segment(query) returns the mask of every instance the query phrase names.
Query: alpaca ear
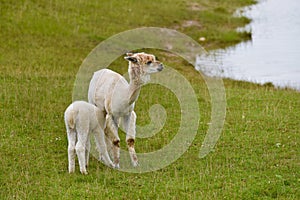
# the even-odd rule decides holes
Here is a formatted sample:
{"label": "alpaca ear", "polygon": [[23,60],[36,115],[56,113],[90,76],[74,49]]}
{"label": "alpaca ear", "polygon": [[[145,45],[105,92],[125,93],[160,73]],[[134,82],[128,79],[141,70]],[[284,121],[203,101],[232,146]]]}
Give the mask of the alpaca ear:
{"label": "alpaca ear", "polygon": [[131,56],[127,56],[123,58],[134,63],[137,63],[137,58]]}
{"label": "alpaca ear", "polygon": [[126,55],[129,56],[133,56],[134,54],[135,53],[127,52]]}

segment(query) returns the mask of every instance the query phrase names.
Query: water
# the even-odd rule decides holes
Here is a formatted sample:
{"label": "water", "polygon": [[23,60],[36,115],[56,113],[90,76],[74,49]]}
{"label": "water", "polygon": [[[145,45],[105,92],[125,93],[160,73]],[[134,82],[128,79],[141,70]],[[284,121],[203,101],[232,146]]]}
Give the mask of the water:
{"label": "water", "polygon": [[300,0],[265,0],[253,6],[244,9],[242,14],[254,20],[249,25],[243,28],[252,32],[252,40],[224,50],[219,50],[211,52],[213,56],[209,58],[199,57],[197,68],[205,72],[201,64],[215,58],[219,68],[211,72],[210,70],[210,75],[216,75],[233,79],[250,81],[262,84],[268,82],[272,82],[275,86],[282,87],[289,87],[300,90],[300,4]]}

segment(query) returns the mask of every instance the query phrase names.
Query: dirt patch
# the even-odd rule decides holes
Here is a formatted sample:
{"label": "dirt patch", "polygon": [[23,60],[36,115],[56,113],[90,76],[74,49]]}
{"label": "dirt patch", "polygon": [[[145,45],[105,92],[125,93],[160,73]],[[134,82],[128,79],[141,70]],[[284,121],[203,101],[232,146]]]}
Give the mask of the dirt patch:
{"label": "dirt patch", "polygon": [[194,11],[200,11],[205,10],[205,6],[198,4],[200,3],[193,2],[189,2],[188,5],[189,10]]}
{"label": "dirt patch", "polygon": [[192,20],[186,20],[185,22],[184,20],[181,26],[185,28],[194,26],[195,27],[201,28],[202,27],[200,23],[198,21]]}
{"label": "dirt patch", "polygon": [[193,20],[187,20],[185,21],[184,21],[180,24],[178,24],[174,26],[173,25],[173,29],[182,31],[184,28],[195,27],[199,29],[203,28],[202,27],[202,24],[201,26],[200,22]]}

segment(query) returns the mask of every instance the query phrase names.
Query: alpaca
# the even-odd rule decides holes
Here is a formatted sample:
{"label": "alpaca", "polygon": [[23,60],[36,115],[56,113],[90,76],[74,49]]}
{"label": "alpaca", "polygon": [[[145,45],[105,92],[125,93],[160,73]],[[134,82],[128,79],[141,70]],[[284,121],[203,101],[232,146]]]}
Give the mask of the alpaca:
{"label": "alpaca", "polygon": [[90,103],[95,105],[102,111],[106,121],[105,133],[108,137],[110,144],[106,144],[112,146],[113,155],[115,167],[119,168],[120,146],[120,139],[118,135],[118,130],[119,120],[121,126],[126,133],[126,140],[132,164],[135,168],[138,164],[138,161],[134,147],[136,131],[136,115],[134,111],[135,102],[138,98],[141,88],[141,86],[150,80],[150,74],[162,71],[164,66],[161,62],[157,61],[154,55],[143,53],[127,53],[125,58],[129,63],[128,71],[130,80],[129,84],[124,77],[117,73],[108,69],[103,69],[94,73],[89,86],[88,97]]}
{"label": "alpaca", "polygon": [[98,151],[100,151],[100,155],[102,159],[108,166],[113,167],[114,166],[108,154],[105,142],[104,134],[103,130],[104,126],[104,121],[102,112],[95,106],[86,102],[82,101],[74,101],[66,110],[64,116],[68,139],[68,153],[69,169],[69,173],[73,173],[75,170],[75,150],[77,155],[80,168],[80,172],[83,174],[87,174],[86,166],[88,165],[90,145],[90,140],[89,138],[91,133],[94,133],[95,140],[97,147]]}

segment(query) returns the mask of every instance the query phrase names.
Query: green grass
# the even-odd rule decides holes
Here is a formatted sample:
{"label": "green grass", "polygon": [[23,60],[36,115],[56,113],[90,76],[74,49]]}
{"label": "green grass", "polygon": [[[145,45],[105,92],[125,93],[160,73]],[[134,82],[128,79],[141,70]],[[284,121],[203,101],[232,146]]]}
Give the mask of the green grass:
{"label": "green grass", "polygon": [[[67,171],[67,142],[62,113],[72,100],[72,90],[76,74],[84,58],[99,42],[119,32],[144,26],[175,28],[197,40],[204,36],[207,40],[202,44],[208,48],[219,48],[249,39],[249,33],[236,33],[234,29],[249,22],[249,19],[232,17],[232,13],[238,8],[255,2],[240,0],[213,1],[201,0],[196,1],[198,10],[191,10],[191,2],[183,0],[145,1],[85,1],[81,0],[21,1],[0,0],[0,139],[0,199],[275,199],[300,199],[300,158],[299,137],[300,93],[289,89],[278,90],[272,87],[224,79],[227,101],[227,111],[224,129],[214,151],[203,159],[198,158],[200,148],[210,121],[210,97],[204,81],[185,61],[161,51],[154,51],[163,62],[179,71],[189,80],[197,94],[201,118],[197,135],[187,152],[174,163],[158,171],[139,174],[121,172],[107,168],[95,159],[91,158],[88,176],[80,175],[77,165],[75,174],[69,175]],[[161,103],[167,111],[168,117],[163,130],[150,139],[138,139],[136,145],[137,152],[148,152],[159,149],[169,143],[179,129],[180,111],[177,99],[171,92],[160,86],[148,85],[143,88],[136,106],[139,124],[149,123],[148,110],[151,105]],[[113,63],[111,68],[122,73],[126,71],[126,62],[120,58]],[[184,27],[180,26],[187,20],[199,21],[200,27]],[[144,50],[150,53],[154,50]]]}

